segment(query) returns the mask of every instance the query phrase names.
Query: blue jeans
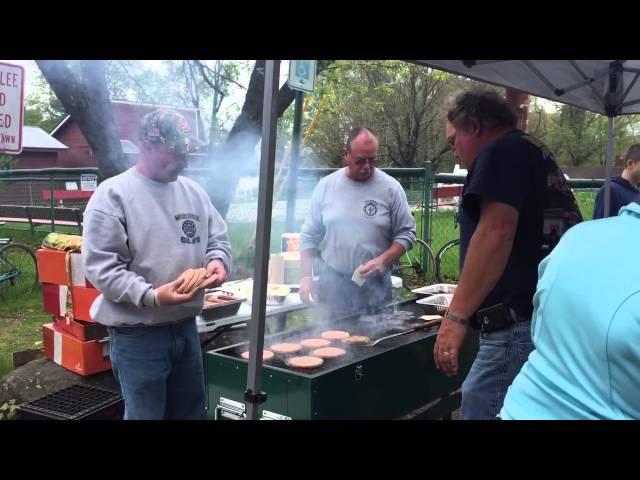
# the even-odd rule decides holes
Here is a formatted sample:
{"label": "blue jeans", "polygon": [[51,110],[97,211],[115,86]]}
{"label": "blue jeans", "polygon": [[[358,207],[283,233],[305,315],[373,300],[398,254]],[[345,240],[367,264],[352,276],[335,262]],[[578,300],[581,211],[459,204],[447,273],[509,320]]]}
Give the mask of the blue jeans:
{"label": "blue jeans", "polygon": [[124,420],[159,420],[163,419],[184,420],[206,419],[204,378],[202,354],[195,319],[189,319],[178,323],[160,326],[128,327],[110,327],[110,354],[114,373],[120,384],[125,406]]}
{"label": "blue jeans", "polygon": [[508,388],[526,361],[533,348],[531,337],[531,321],[523,321],[502,330],[480,335],[479,349],[475,360],[462,386],[462,402],[460,419],[465,420],[495,420],[501,409]]}

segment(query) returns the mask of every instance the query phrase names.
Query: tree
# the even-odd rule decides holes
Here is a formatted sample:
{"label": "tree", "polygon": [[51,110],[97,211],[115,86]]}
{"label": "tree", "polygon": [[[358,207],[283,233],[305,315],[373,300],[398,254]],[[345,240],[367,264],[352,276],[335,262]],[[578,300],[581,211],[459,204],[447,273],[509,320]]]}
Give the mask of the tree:
{"label": "tree", "polygon": [[[252,159],[255,159],[255,150],[261,136],[263,105],[262,106],[265,77],[265,60],[256,60],[251,74],[244,103],[240,114],[235,121],[221,149],[221,154],[212,159],[211,165],[213,169],[225,173],[215,178],[207,189],[212,201],[222,216],[226,216],[233,194],[240,178],[252,166]],[[285,84],[279,89],[276,105],[277,118],[280,118],[294,100],[296,93]],[[334,61],[330,60],[318,61],[317,74],[323,71]]]}
{"label": "tree", "polygon": [[[107,67],[104,61],[46,61],[40,60],[37,64],[66,110],[76,121],[95,154],[99,169],[105,177],[112,176],[124,170],[127,166],[123,157],[112,116],[105,72]],[[217,172],[225,172],[204,185],[209,191],[215,205],[222,215],[226,216],[231,199],[241,175],[249,167],[261,134],[265,60],[257,60],[254,65],[242,110],[231,129],[222,147],[222,153],[210,162]],[[294,92],[285,85],[279,91],[277,102],[277,113],[279,118],[294,100]],[[112,88],[118,88],[120,92],[129,92],[126,82],[111,83]],[[317,71],[322,72],[332,61],[318,61]]]}
{"label": "tree", "polygon": [[[548,123],[544,138],[549,147],[555,154],[560,164],[570,166],[593,165],[604,165],[606,158],[606,151],[608,139],[608,121],[606,116],[595,113],[569,105],[560,104],[556,108],[556,112],[548,115]],[[624,154],[631,143],[637,141],[632,127],[637,123],[637,115],[615,117],[614,128],[615,148],[614,155],[617,159]]]}
{"label": "tree", "polygon": [[113,118],[105,77],[105,62],[100,60],[82,61],[64,61],[38,60],[36,62],[44,76],[67,112],[74,118],[95,155],[96,161],[102,175],[106,177],[112,176],[125,170],[128,166],[123,154]]}
{"label": "tree", "polygon": [[[399,61],[337,61],[319,81],[319,87],[313,96],[313,108],[318,108],[322,101],[328,105],[323,109],[311,146],[315,159],[307,159],[307,164],[338,166],[342,164],[342,152],[348,131],[355,126],[361,125],[370,127],[378,134],[380,141],[380,166],[407,167],[421,166],[425,160],[433,158],[445,144],[444,127],[446,97],[457,89],[467,87],[469,82],[446,73]],[[434,169],[448,157],[442,157],[434,161]]]}
{"label": "tree", "polygon": [[66,117],[67,113],[61,103],[55,95],[48,84],[42,76],[36,72],[32,84],[34,88],[32,92],[26,97],[25,102],[24,123],[25,125],[38,127],[49,133]]}

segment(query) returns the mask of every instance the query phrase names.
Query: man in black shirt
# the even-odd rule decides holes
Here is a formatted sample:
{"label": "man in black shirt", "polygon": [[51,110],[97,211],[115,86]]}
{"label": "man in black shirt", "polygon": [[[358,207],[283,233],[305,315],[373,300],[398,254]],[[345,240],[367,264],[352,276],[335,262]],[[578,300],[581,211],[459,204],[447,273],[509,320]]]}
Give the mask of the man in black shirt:
{"label": "man in black shirt", "polygon": [[434,351],[435,364],[448,375],[456,375],[458,371],[458,354],[469,324],[481,330],[480,349],[462,388],[462,419],[494,419],[501,408],[507,389],[533,349],[530,332],[533,296],[536,288],[538,264],[552,249],[567,229],[582,220],[576,201],[551,152],[541,142],[516,129],[517,115],[496,92],[476,90],[460,94],[448,112],[446,130],[448,140],[456,155],[468,168],[459,215],[461,227],[461,275],[458,287],[440,328]]}

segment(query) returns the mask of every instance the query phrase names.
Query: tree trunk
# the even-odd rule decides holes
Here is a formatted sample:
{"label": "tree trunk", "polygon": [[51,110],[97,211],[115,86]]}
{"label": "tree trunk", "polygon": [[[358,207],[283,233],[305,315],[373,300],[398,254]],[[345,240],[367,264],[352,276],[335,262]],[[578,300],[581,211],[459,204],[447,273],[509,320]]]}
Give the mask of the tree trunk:
{"label": "tree trunk", "polygon": [[[205,187],[209,194],[215,207],[223,217],[226,217],[230,204],[240,178],[252,166],[251,162],[256,156],[256,146],[260,140],[262,124],[265,60],[257,60],[251,75],[244,102],[240,115],[236,120],[227,137],[219,155],[211,161],[214,171],[222,172],[214,178],[210,178]],[[285,84],[279,90],[277,102],[277,115],[279,119],[293,101],[296,93]],[[332,61],[319,61],[317,65],[317,74],[323,71]]]}
{"label": "tree trunk", "polygon": [[518,115],[517,129],[518,128],[526,132],[527,128],[528,106],[529,98],[528,94],[511,88],[506,88],[506,100],[516,111]]}
{"label": "tree trunk", "polygon": [[105,65],[103,60],[79,61],[79,73],[74,73],[65,61],[49,60],[37,60],[36,62],[47,81],[67,112],[77,123],[93,152],[99,169],[104,178],[108,178],[124,171],[128,166],[122,151],[112,113],[110,101],[105,78]]}

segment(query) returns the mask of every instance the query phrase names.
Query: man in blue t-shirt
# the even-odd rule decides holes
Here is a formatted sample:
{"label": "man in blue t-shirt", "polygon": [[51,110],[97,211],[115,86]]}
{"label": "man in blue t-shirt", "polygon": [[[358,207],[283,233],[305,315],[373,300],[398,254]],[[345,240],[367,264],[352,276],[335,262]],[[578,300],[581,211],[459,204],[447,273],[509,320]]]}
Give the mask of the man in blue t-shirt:
{"label": "man in blue t-shirt", "polygon": [[538,264],[553,248],[567,229],[582,220],[576,201],[551,152],[541,142],[516,129],[517,115],[502,97],[493,91],[475,90],[459,95],[448,112],[446,131],[448,140],[456,155],[468,168],[459,215],[461,228],[461,275],[458,286],[441,326],[434,350],[435,364],[448,375],[458,375],[458,354],[469,324],[481,330],[480,345],[477,356],[462,386],[462,419],[494,419],[501,408],[506,390],[526,360],[532,348],[530,330],[533,297],[536,286]]}
{"label": "man in blue t-shirt", "polygon": [[604,186],[599,190],[595,200],[593,214],[593,219],[598,219],[618,215],[620,209],[634,200],[640,192],[637,187],[640,183],[640,144],[633,144],[628,150],[624,158],[625,167],[621,175],[611,178],[611,192],[609,212],[605,216],[604,207],[604,200],[605,188]]}

